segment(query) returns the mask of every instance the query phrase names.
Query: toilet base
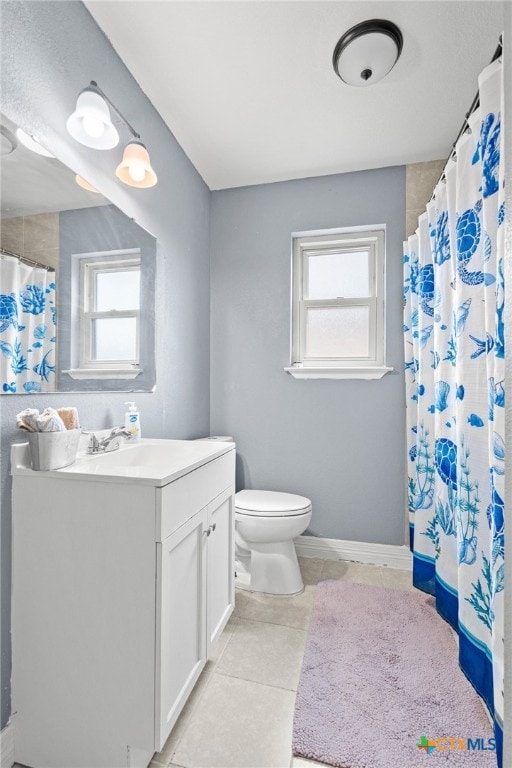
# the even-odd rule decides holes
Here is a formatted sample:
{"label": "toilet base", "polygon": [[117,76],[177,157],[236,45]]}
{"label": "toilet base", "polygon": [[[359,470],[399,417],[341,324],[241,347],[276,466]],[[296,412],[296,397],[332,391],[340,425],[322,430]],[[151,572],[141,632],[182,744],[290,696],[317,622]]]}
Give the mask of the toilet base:
{"label": "toilet base", "polygon": [[303,591],[304,587],[293,540],[261,544],[251,541],[250,567],[237,569],[237,575],[235,579],[235,587],[245,590],[272,595],[294,595]]}

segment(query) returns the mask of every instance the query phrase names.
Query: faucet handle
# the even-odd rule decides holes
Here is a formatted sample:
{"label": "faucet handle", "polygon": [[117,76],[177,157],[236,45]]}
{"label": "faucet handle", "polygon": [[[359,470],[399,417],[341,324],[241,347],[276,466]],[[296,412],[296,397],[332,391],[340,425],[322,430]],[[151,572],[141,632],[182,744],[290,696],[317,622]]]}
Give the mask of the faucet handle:
{"label": "faucet handle", "polygon": [[119,436],[129,439],[133,437],[132,433],[123,426],[118,426],[120,427],[114,427],[111,432],[110,437],[111,438]]}

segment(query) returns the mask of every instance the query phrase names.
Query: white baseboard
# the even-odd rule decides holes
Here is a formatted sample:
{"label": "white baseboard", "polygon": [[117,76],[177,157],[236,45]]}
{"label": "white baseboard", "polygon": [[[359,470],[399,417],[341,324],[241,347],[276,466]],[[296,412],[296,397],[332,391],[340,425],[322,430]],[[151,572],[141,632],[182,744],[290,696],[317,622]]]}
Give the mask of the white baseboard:
{"label": "white baseboard", "polygon": [[295,539],[295,545],[298,556],[325,559],[335,559],[360,562],[366,564],[372,564],[407,570],[412,570],[412,558],[410,550],[407,546],[379,544],[375,543],[357,542],[323,538],[303,535]]}
{"label": "white baseboard", "polygon": [[0,733],[0,764],[1,768],[11,768],[15,761],[14,750],[14,727],[11,720],[4,729]]}

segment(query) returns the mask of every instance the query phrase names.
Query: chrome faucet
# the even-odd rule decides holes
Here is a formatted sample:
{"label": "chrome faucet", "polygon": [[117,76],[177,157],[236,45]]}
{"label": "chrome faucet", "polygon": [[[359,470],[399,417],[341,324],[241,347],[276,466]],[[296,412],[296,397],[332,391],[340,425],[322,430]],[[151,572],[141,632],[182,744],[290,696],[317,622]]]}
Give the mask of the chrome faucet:
{"label": "chrome faucet", "polygon": [[115,427],[108,436],[100,440],[97,437],[94,433],[91,432],[87,452],[89,454],[94,454],[113,451],[119,449],[123,438],[128,441],[134,437],[131,432],[123,427]]}

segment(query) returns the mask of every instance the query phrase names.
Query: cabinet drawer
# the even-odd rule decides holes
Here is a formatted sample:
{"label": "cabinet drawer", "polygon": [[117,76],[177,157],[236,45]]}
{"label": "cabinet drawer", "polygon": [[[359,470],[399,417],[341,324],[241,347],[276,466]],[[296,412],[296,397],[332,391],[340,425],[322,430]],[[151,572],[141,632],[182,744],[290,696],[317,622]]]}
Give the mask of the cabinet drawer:
{"label": "cabinet drawer", "polygon": [[235,451],[234,449],[195,470],[164,487],[157,489],[156,541],[162,541],[197,512],[204,507],[227,488],[234,487],[235,479]]}

